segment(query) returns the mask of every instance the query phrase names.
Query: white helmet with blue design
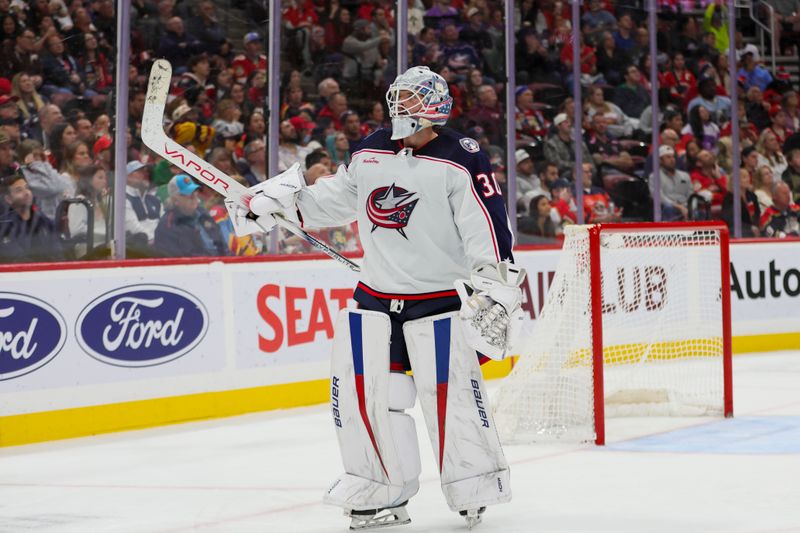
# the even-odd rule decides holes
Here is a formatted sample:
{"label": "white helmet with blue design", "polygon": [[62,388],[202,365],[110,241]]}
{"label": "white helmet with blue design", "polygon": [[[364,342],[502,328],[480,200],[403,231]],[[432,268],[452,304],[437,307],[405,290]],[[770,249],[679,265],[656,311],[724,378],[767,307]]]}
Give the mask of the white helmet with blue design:
{"label": "white helmet with blue design", "polygon": [[449,94],[448,86],[443,77],[424,66],[410,67],[406,72],[397,77],[388,90],[386,98],[392,123],[392,140],[408,137],[427,127],[446,125],[451,110],[453,101]]}

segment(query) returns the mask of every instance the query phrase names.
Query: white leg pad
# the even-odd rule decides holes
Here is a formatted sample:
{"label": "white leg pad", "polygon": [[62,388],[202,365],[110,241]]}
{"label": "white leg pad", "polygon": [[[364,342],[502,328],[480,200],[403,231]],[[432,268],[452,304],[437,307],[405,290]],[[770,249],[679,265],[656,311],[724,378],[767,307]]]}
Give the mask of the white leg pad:
{"label": "white leg pad", "polygon": [[468,346],[461,331],[457,313],[453,312],[428,317],[406,323],[403,329],[416,384],[430,439],[439,465],[442,489],[451,510],[458,511],[507,502],[511,499],[509,471],[492,418],[476,352]]}
{"label": "white leg pad", "polygon": [[[389,353],[390,321],[385,314],[370,311],[346,309],[338,317],[333,350],[331,373],[331,400],[334,422],[345,472],[330,486],[323,498],[325,502],[352,510],[362,510],[394,506],[406,500],[418,491],[419,460],[413,421],[406,421],[407,415],[390,411],[390,403],[409,404],[408,394],[411,390],[410,405],[413,405],[413,386],[391,377]],[[413,435],[414,446],[409,450],[410,435]]]}

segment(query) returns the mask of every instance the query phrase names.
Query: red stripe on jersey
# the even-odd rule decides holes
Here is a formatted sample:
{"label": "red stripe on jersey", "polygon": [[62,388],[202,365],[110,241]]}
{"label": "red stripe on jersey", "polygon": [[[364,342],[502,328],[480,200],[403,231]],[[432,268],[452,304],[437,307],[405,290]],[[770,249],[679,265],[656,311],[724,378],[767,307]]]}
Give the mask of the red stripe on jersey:
{"label": "red stripe on jersey", "polygon": [[489,228],[496,259],[499,263],[501,261],[493,223],[487,209],[483,202],[478,196],[477,191],[475,190],[473,178],[470,172],[466,168],[451,161],[428,156],[414,155],[419,158],[444,163],[452,166],[463,171],[468,177],[471,190],[487,221]]}
{"label": "red stripe on jersey", "polygon": [[448,290],[425,293],[409,294],[403,294],[385,293],[372,289],[362,282],[358,282],[357,287],[360,288],[369,294],[378,298],[386,299],[409,300],[422,300],[438,298],[450,296],[458,296],[456,290]]}

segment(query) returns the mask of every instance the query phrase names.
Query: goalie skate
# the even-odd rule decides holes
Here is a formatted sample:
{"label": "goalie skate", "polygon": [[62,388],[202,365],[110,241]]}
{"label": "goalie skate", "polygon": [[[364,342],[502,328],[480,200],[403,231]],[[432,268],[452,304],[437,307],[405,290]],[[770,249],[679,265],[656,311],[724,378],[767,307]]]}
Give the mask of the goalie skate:
{"label": "goalie skate", "polygon": [[458,513],[466,519],[467,528],[470,530],[475,526],[481,523],[482,519],[482,515],[486,508],[487,507],[481,507],[478,509],[463,510]]}
{"label": "goalie skate", "polygon": [[351,518],[350,530],[356,530],[375,529],[380,528],[408,524],[411,520],[406,509],[407,502],[405,502],[395,507],[390,507],[381,509],[365,510],[354,510],[344,513]]}

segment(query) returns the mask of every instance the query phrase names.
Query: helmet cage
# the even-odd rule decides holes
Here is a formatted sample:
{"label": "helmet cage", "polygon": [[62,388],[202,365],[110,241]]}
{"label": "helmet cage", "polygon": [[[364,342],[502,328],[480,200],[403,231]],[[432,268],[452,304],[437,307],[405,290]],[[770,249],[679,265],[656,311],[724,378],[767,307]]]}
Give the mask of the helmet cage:
{"label": "helmet cage", "polygon": [[447,122],[452,106],[453,99],[447,94],[446,84],[438,90],[430,85],[435,82],[431,79],[431,83],[421,84],[411,84],[402,82],[396,82],[391,85],[386,96],[390,118],[411,117],[422,119],[429,122],[433,125],[443,125]]}

